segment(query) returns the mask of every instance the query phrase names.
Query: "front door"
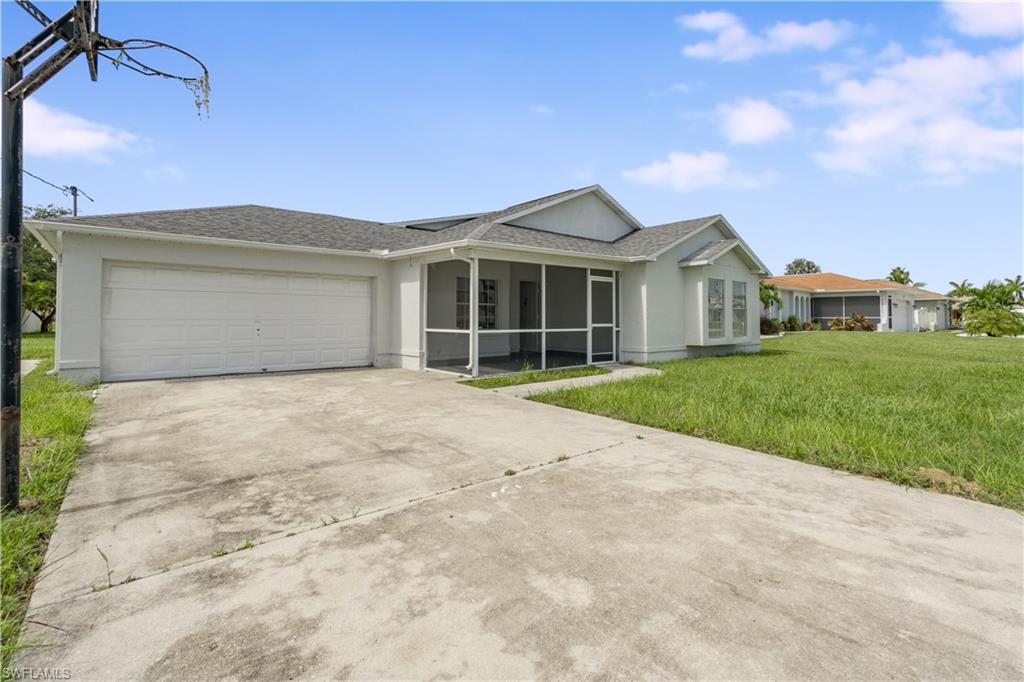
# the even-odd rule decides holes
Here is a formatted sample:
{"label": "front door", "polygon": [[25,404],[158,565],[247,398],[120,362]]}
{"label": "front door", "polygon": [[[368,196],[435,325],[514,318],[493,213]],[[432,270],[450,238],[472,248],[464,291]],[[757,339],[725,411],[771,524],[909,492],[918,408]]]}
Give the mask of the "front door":
{"label": "front door", "polygon": [[[519,281],[519,329],[537,329],[541,328],[539,297],[540,288],[538,282],[524,281]],[[533,332],[521,332],[519,348],[524,352],[540,353],[540,334]]]}
{"label": "front door", "polygon": [[590,276],[590,306],[589,323],[588,364],[615,361],[615,281],[612,277]]}

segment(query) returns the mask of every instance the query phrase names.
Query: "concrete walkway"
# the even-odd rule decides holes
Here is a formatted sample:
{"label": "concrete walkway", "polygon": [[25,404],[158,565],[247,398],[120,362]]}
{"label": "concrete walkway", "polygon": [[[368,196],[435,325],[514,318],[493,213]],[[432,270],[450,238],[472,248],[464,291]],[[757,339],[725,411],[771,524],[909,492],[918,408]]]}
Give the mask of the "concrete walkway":
{"label": "concrete walkway", "polygon": [[99,390],[96,427],[64,506],[48,556],[49,567],[31,602],[26,637],[46,647],[22,650],[13,667],[69,670],[73,679],[548,678],[1020,679],[1022,664],[1024,522],[1014,511],[844,474],[763,454],[481,391],[424,373],[371,370],[113,385]]}
{"label": "concrete walkway", "polygon": [[40,364],[41,360],[37,359],[22,359],[20,362],[20,374],[23,376],[29,374],[33,370]]}
{"label": "concrete walkway", "polygon": [[615,364],[606,367],[611,371],[606,374],[601,374],[514,386],[491,389],[495,393],[517,397],[527,397],[535,394],[565,389],[636,378],[644,376],[656,376],[661,374],[660,370],[636,366]]}

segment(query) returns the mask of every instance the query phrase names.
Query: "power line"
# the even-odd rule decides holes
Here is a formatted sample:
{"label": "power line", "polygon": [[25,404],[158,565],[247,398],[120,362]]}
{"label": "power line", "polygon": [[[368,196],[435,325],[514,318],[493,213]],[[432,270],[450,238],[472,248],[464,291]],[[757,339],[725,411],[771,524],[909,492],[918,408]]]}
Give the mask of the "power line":
{"label": "power line", "polygon": [[93,203],[94,199],[85,192],[76,186],[72,185],[60,186],[28,171],[23,169],[23,172],[33,178],[60,191],[66,196],[70,195],[73,199],[73,215],[77,216],[78,212],[77,199],[79,195],[83,196]]}

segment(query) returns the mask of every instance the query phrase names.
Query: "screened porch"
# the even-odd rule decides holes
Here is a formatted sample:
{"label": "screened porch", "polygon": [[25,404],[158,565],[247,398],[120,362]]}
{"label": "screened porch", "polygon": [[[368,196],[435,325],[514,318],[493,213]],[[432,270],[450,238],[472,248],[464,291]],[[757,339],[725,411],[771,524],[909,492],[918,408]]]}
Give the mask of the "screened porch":
{"label": "screened porch", "polygon": [[613,270],[484,259],[457,259],[428,264],[425,269],[425,367],[476,376],[614,362],[617,358],[619,336],[618,273]]}

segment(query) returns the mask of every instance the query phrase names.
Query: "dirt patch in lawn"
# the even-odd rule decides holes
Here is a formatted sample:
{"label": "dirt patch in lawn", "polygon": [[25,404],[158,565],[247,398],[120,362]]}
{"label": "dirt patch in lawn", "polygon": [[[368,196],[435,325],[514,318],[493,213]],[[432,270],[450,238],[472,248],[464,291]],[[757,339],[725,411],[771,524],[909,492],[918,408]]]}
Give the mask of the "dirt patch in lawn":
{"label": "dirt patch in lawn", "polygon": [[918,468],[918,477],[925,487],[936,491],[961,496],[974,500],[981,499],[985,492],[983,487],[977,483],[952,474],[944,470],[936,468],[923,468]]}

